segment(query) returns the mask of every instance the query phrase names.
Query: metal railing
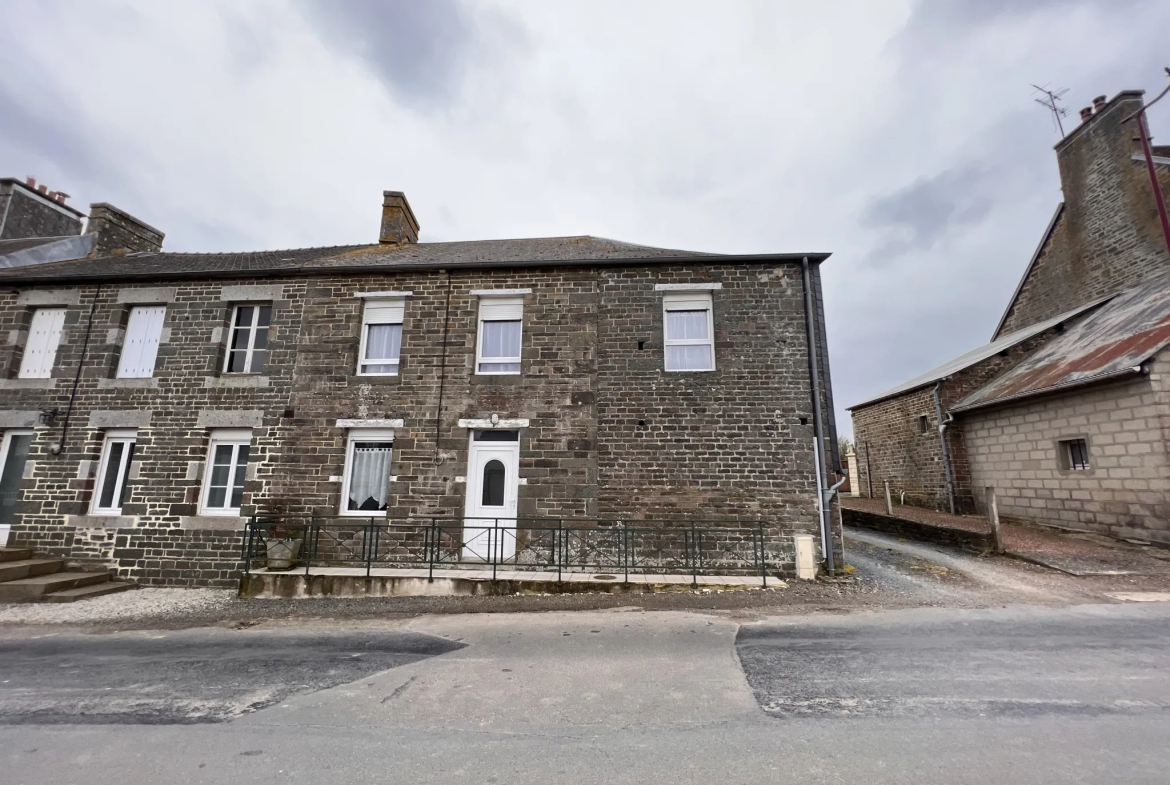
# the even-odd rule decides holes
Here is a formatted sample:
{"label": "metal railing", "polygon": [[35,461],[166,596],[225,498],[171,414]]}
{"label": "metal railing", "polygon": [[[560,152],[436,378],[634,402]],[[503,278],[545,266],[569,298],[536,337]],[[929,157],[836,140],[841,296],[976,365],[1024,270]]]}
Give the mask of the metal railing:
{"label": "metal railing", "polygon": [[265,560],[270,539],[301,539],[301,547],[293,570],[310,575],[314,567],[364,567],[368,579],[375,567],[424,568],[433,581],[435,568],[491,569],[494,581],[500,569],[556,572],[559,583],[567,572],[612,574],[628,583],[630,574],[690,574],[695,585],[700,574],[755,575],[767,586],[768,572],[793,559],[791,552],[765,521],[713,520],[609,520],[553,518],[420,518],[408,519],[316,518],[292,522],[254,516],[247,525],[244,549],[245,575],[251,572],[255,560]]}

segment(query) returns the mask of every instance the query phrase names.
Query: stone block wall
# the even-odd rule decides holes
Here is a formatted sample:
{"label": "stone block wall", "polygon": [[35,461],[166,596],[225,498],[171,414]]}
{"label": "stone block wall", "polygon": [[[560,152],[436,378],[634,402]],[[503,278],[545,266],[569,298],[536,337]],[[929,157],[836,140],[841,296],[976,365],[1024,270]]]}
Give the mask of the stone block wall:
{"label": "stone block wall", "polygon": [[21,184],[9,178],[0,183],[0,239],[18,239],[44,237],[60,237],[80,235],[82,226],[81,216],[71,209],[55,203],[45,196],[31,193]]}
{"label": "stone block wall", "polygon": [[[867,495],[871,470],[875,498],[883,495],[883,481],[888,480],[895,495],[906,490],[906,503],[941,510],[949,510],[942,450],[938,432],[938,417],[934,401],[932,385],[852,410],[861,488]],[[944,378],[939,389],[939,398],[945,420],[950,410],[967,396],[1018,364],[1063,328],[1057,326],[1027,339],[969,367]],[[955,491],[956,513],[967,513],[974,510],[977,496],[971,478],[969,450],[962,421],[951,421],[944,432]],[[926,416],[927,433],[920,432],[919,416]]]}
{"label": "stone block wall", "polygon": [[[972,483],[979,489],[994,485],[1001,517],[1046,523],[1119,537],[1139,538],[1170,544],[1170,468],[1165,435],[1170,424],[1170,363],[1164,350],[1147,377],[982,412],[972,412],[963,418],[972,466]],[[1089,444],[1090,470],[1061,469],[1058,459],[1057,440],[1066,438],[1086,438]]]}
{"label": "stone block wall", "polygon": [[[57,418],[37,427],[12,538],[50,553],[110,564],[124,577],[155,585],[229,585],[240,567],[242,518],[199,515],[199,502],[211,426],[251,428],[252,447],[243,504],[284,510],[292,519],[335,518],[339,513],[348,431],[337,420],[403,420],[395,432],[389,517],[462,516],[470,434],[459,419],[521,418],[519,517],[528,519],[665,518],[730,518],[768,521],[771,536],[817,532],[812,454],[811,405],[799,265],[703,264],[681,266],[573,267],[535,269],[300,276],[276,279],[38,287],[0,295],[0,427],[32,423],[43,409],[58,409]],[[714,296],[716,373],[663,373],[661,296],[654,284],[721,282]],[[474,375],[478,299],[471,290],[526,288],[521,376]],[[406,291],[400,376],[357,376],[363,292]],[[263,374],[244,376],[222,374],[232,304],[272,302],[269,360]],[[121,517],[93,516],[90,511],[105,429],[136,426],[137,446]],[[149,379],[115,379],[128,313],[135,304],[166,304],[167,313],[154,376]],[[16,379],[33,307],[66,306],[65,328],[52,379]],[[69,426],[60,455],[49,448],[60,440],[72,396]],[[774,554],[778,571],[792,555],[786,543]],[[73,396],[75,373],[84,351],[85,363]],[[828,380],[828,355],[821,344],[822,367]],[[831,421],[831,397],[822,398]]]}

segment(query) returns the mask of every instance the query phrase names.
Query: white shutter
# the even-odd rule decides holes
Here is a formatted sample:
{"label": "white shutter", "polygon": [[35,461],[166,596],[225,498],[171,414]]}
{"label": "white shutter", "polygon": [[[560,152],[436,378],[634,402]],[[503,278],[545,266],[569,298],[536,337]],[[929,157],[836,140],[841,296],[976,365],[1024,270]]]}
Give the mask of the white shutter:
{"label": "white shutter", "polygon": [[19,374],[20,378],[50,378],[60,341],[66,309],[60,308],[39,309],[34,312]]}
{"label": "white shutter", "polygon": [[399,324],[403,323],[405,300],[400,298],[380,300],[370,300],[366,302],[364,309],[364,324]]}
{"label": "white shutter", "polygon": [[167,306],[137,306],[132,309],[128,322],[118,372],[118,378],[150,378],[153,373]]}
{"label": "white shutter", "polygon": [[481,297],[479,308],[481,321],[516,320],[523,320],[523,297]]}

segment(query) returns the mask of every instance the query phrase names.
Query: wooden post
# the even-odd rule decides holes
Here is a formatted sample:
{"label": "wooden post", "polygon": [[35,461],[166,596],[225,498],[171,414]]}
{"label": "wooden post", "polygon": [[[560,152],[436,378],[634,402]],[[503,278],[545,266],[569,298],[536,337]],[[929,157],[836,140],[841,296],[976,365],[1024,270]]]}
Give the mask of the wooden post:
{"label": "wooden post", "polygon": [[883,481],[885,494],[886,507],[887,515],[893,517],[893,508],[890,488],[888,479],[887,481]]}
{"label": "wooden post", "polygon": [[993,546],[996,553],[1003,553],[1003,546],[1001,536],[1000,522],[998,513],[996,495],[993,485],[985,488],[986,496],[987,513],[991,524],[993,540]]}

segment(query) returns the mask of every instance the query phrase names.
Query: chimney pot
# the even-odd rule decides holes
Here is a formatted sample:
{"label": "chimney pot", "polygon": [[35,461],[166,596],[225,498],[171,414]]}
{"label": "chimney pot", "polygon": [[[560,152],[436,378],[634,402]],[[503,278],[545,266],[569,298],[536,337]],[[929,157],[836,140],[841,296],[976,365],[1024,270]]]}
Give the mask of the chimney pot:
{"label": "chimney pot", "polygon": [[42,184],[37,187],[38,192],[43,195],[47,195],[48,191],[47,186]]}
{"label": "chimney pot", "polygon": [[1107,102],[1107,98],[1104,94],[1093,99],[1093,104],[1095,111],[1099,112],[1104,108]]}
{"label": "chimney pot", "polygon": [[419,225],[407,200],[404,193],[395,191],[384,191],[382,218],[379,242],[386,245],[394,245],[413,244],[417,242]]}
{"label": "chimney pot", "polygon": [[1093,111],[1092,107],[1085,107],[1080,110],[1080,115],[1082,122],[1087,122],[1093,115]]}
{"label": "chimney pot", "polygon": [[26,185],[30,188],[35,189],[37,184],[35,178],[31,177],[26,177]]}
{"label": "chimney pot", "polygon": [[71,196],[67,193],[58,191],[57,194],[57,199],[59,203],[64,204],[66,200]]}

